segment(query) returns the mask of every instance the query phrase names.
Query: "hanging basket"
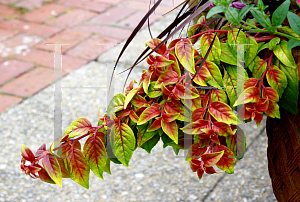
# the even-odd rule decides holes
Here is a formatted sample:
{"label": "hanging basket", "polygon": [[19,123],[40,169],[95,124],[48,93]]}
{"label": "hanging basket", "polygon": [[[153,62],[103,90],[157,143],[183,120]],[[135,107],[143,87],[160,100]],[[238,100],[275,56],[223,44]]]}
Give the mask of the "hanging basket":
{"label": "hanging basket", "polygon": [[[268,117],[266,124],[266,130],[268,137],[268,147],[267,151],[268,161],[268,168],[272,183],[273,191],[276,197],[279,202],[300,202],[300,102],[298,97],[298,115],[295,115],[280,107],[280,119],[275,119]],[[293,52],[293,54],[297,64],[299,73],[300,67],[300,53],[299,49]]]}

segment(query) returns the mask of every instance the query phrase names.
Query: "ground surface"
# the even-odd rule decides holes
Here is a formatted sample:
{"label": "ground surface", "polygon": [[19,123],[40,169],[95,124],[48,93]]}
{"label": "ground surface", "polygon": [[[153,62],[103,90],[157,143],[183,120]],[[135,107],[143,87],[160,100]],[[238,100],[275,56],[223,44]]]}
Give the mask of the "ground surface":
{"label": "ground surface", "polygon": [[[162,149],[161,142],[154,148],[151,155],[142,149],[137,149],[134,153],[129,168],[119,165],[111,165],[112,175],[104,175],[105,180],[101,180],[91,173],[90,180],[90,189],[86,190],[72,180],[64,179],[62,189],[57,186],[44,183],[39,180],[34,180],[23,174],[20,168],[20,153],[21,143],[35,150],[43,143],[50,145],[54,138],[53,112],[54,108],[54,83],[21,103],[11,108],[0,115],[0,132],[2,139],[0,143],[1,152],[0,157],[0,201],[33,202],[40,201],[44,202],[103,201],[206,201],[224,201],[228,202],[245,201],[276,201],[272,192],[271,183],[268,172],[266,152],[267,146],[267,137],[265,133],[265,119],[258,130],[254,122],[250,123],[245,126],[248,150],[244,158],[236,164],[234,174],[230,175],[225,173],[212,175],[206,175],[199,181],[197,175],[190,170],[189,165],[181,155],[177,158],[171,148]],[[95,125],[97,121],[97,110],[99,106],[103,114],[107,105],[106,95],[107,76],[122,46],[122,43],[102,55],[95,61],[90,62],[74,71],[62,79],[62,102],[63,130],[72,122],[79,117],[86,117]],[[129,67],[144,47],[144,42],[151,37],[145,28],[139,34],[124,56],[116,70],[119,72]],[[152,30],[154,37],[171,21],[175,14],[171,14],[153,24]],[[121,92],[126,74],[116,75],[114,82],[114,93]],[[142,70],[148,67],[143,63],[133,71],[130,78],[138,81]]]}

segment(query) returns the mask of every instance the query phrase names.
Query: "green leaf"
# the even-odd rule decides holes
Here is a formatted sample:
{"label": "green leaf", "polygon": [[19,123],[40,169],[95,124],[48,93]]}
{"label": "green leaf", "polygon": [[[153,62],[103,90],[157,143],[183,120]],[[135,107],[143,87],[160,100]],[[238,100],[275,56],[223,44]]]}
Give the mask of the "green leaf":
{"label": "green leaf", "polygon": [[275,27],[282,24],[286,17],[288,13],[290,4],[290,0],[285,0],[274,12],[272,15],[272,23],[274,27],[275,25]]}
{"label": "green leaf", "polygon": [[281,64],[279,68],[280,68],[281,71],[283,71],[287,78],[287,87],[284,91],[278,103],[281,106],[285,109],[294,114],[296,114],[298,109],[298,101],[299,89],[298,70],[287,67]]}
{"label": "green leaf", "polygon": [[126,109],[128,104],[129,104],[132,99],[136,94],[139,90],[141,88],[135,88],[131,90],[127,95],[124,101],[124,105],[123,109]]}
{"label": "green leaf", "polygon": [[232,108],[237,98],[237,93],[235,88],[233,88],[237,86],[237,72],[235,67],[233,66],[227,65],[225,70],[224,71],[223,85],[224,85],[227,94],[230,102],[230,105]]}
{"label": "green leaf", "polygon": [[237,52],[236,47],[232,46],[228,45],[230,44],[225,43],[221,43],[221,55],[220,60],[223,62],[233,65],[237,65]]}
{"label": "green leaf", "polygon": [[297,14],[290,12],[288,12],[287,17],[290,25],[293,31],[298,35],[300,35],[300,18]]}
{"label": "green leaf", "polygon": [[129,162],[135,148],[136,142],[135,136],[132,130],[129,126],[124,123],[119,123],[121,124],[115,124],[115,140],[114,142],[115,154],[118,159],[121,163],[127,167],[129,166]]}
{"label": "green leaf", "polygon": [[228,38],[227,42],[229,45],[236,44],[247,44],[247,38],[243,31],[242,31],[238,29],[234,29],[233,32],[233,34],[230,30],[228,33]]}
{"label": "green leaf", "polygon": [[291,52],[287,50],[288,42],[286,41],[281,41],[281,43],[274,48],[274,53],[276,56],[284,65],[295,69],[296,68],[297,68],[296,64]]}
{"label": "green leaf", "polygon": [[245,48],[245,57],[244,55],[245,63],[245,68],[247,68],[254,59],[256,56],[258,52],[258,45],[254,37],[248,37],[247,40],[247,44],[253,44],[251,45],[247,45]]}
{"label": "green leaf", "polygon": [[287,50],[290,50],[295,47],[300,45],[300,40],[294,39],[290,39],[288,43]]}
{"label": "green leaf", "polygon": [[244,17],[251,9],[254,5],[255,4],[250,4],[252,5],[248,5],[242,8],[239,13],[238,18],[239,23]]}
{"label": "green leaf", "polygon": [[219,13],[225,12],[225,10],[226,10],[224,6],[216,6],[212,8],[211,8],[207,14],[206,19],[208,19],[212,16]]}
{"label": "green leaf", "polygon": [[[201,54],[203,58],[204,58],[212,43],[214,36],[214,34],[210,33],[206,33],[201,36],[200,41]],[[219,38],[216,36],[215,40],[212,46],[211,51],[208,56],[206,61],[218,61],[220,60],[221,50]]]}
{"label": "green leaf", "polygon": [[274,38],[270,41],[268,46],[269,50],[273,50],[276,45],[280,43],[280,38],[276,37],[277,38]]}
{"label": "green leaf", "polygon": [[48,154],[42,159],[42,163],[46,171],[51,178],[58,186],[62,188],[62,176],[61,169],[59,163],[56,158],[55,156]]}
{"label": "green leaf", "polygon": [[239,20],[239,16],[238,9],[233,7],[228,7],[228,10],[225,11],[225,16],[227,20],[235,24],[238,24],[239,23],[238,18]]}
{"label": "green leaf", "polygon": [[63,135],[69,135],[69,138],[72,138],[77,136],[88,132],[92,130],[92,125],[90,121],[88,119],[84,118],[79,118],[72,122],[71,124],[66,130]]}
{"label": "green leaf", "polygon": [[140,147],[144,149],[150,154],[153,147],[157,144],[160,139],[160,135],[158,134],[157,134],[154,136],[149,140],[144,143],[144,144]]}
{"label": "green leaf", "polygon": [[148,91],[148,96],[151,98],[155,98],[161,96],[162,94],[161,88],[155,88],[156,82],[157,81],[153,81],[152,83],[151,81]]}
{"label": "green leaf", "polygon": [[215,63],[208,61],[207,62],[206,60],[205,65],[210,75],[210,79],[206,82],[209,84],[212,86],[213,86],[217,87],[222,86],[223,81],[222,80],[222,75],[219,68]]}
{"label": "green leaf", "polygon": [[252,8],[250,11],[257,22],[261,24],[264,28],[269,29],[270,29],[270,19],[268,18],[266,19],[265,17],[267,16],[262,12],[257,9],[257,8]]}

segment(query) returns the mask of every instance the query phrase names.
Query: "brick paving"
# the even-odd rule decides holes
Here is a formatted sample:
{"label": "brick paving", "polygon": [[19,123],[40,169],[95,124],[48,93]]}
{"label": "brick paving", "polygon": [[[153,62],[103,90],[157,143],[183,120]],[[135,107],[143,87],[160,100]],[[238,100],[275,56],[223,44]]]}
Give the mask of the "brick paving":
{"label": "brick paving", "polygon": [[[62,47],[63,57],[63,76],[77,69],[87,63],[94,60],[100,55],[117,44],[127,39],[132,31],[148,10],[150,0],[36,0],[0,0],[0,113],[17,104],[54,82],[54,63],[53,46],[46,46],[45,43],[69,43],[70,45]],[[163,16],[162,15],[181,3],[181,0],[163,0],[160,6],[151,17],[150,24]]]}

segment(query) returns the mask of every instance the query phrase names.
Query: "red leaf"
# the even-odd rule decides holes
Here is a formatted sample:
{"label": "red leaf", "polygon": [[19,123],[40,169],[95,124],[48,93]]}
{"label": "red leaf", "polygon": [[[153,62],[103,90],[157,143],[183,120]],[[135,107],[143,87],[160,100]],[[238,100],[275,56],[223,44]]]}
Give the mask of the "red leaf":
{"label": "red leaf", "polygon": [[263,116],[261,112],[254,111],[256,112],[252,113],[254,114],[254,121],[256,122],[257,126],[258,128],[263,118]]}
{"label": "red leaf", "polygon": [[267,80],[271,87],[275,89],[278,93],[278,94],[280,98],[282,94],[287,86],[287,78],[284,72],[278,69],[269,69],[267,72],[266,76]]}
{"label": "red leaf", "polygon": [[83,150],[83,154],[90,168],[99,178],[103,179],[103,172],[106,168],[107,160],[105,144],[105,135],[100,132],[96,132],[98,133],[94,134],[87,139],[84,145]]}
{"label": "red leaf", "polygon": [[238,99],[233,106],[236,106],[241,104],[254,103],[258,103],[260,101],[259,90],[257,87],[250,87],[246,89],[245,90],[241,95],[240,95]]}
{"label": "red leaf", "polygon": [[67,170],[66,169],[62,158],[56,157],[57,160],[60,166],[63,179],[64,178],[70,178],[70,176]]}
{"label": "red leaf", "polygon": [[92,130],[92,125],[88,119],[84,118],[79,118],[72,122],[71,124],[66,130],[63,135],[69,135],[70,138],[77,136],[81,134],[86,133]]}
{"label": "red leaf", "polygon": [[280,118],[280,114],[279,107],[277,103],[270,100],[269,103],[268,109],[265,112],[266,114],[272,118]]}
{"label": "red leaf", "polygon": [[156,105],[154,106],[152,106],[145,109],[140,116],[138,121],[137,125],[141,125],[147,122],[151,119],[156,117],[156,116],[160,115],[160,111],[158,106]]}
{"label": "red leaf", "polygon": [[62,178],[61,169],[59,164],[55,156],[48,154],[42,159],[42,163],[44,167],[48,174],[55,183],[60,187],[62,187]]}
{"label": "red leaf", "polygon": [[227,124],[223,122],[214,122],[212,126],[212,128],[217,134],[221,136],[225,136],[225,137],[229,135],[233,135],[233,132],[230,126]]}
{"label": "red leaf", "polygon": [[125,93],[128,94],[133,88],[135,82],[136,84],[136,81],[134,80],[132,80],[129,85],[130,86],[126,87]]}
{"label": "red leaf", "polygon": [[39,178],[43,181],[48,183],[55,184],[55,183],[50,177],[46,171],[45,169],[40,169],[42,170],[38,171]]}
{"label": "red leaf", "polygon": [[137,123],[139,118],[134,110],[131,110],[130,115],[129,113],[129,118],[135,123]]}
{"label": "red leaf", "polygon": [[173,61],[173,63],[168,66],[168,70],[170,71],[170,70],[174,71],[178,74],[179,78],[181,76],[181,72],[178,62],[177,58],[172,54],[169,54],[169,60]]}
{"label": "red leaf", "polygon": [[203,133],[201,129],[209,128],[208,122],[207,120],[199,119],[198,121],[194,122],[191,123],[186,125],[183,129],[184,133],[195,135]]}
{"label": "red leaf", "polygon": [[165,122],[162,118],[161,122],[162,130],[176,143],[174,144],[178,144],[178,126],[176,122],[177,121],[169,122],[170,123]]}
{"label": "red leaf", "polygon": [[235,160],[233,152],[225,146],[223,145],[216,145],[213,150],[215,152],[221,152],[225,153],[223,155],[217,163],[216,162],[217,167],[221,169],[230,174],[232,174],[234,172],[233,167],[235,163]]}
{"label": "red leaf", "polygon": [[174,63],[174,61],[168,59],[162,56],[158,56],[160,55],[156,56],[156,60],[155,67],[165,67]]}
{"label": "red leaf", "polygon": [[197,172],[197,170],[201,169],[201,165],[200,167],[201,163],[202,162],[196,159],[191,159],[190,164],[191,169],[193,172]]}
{"label": "red leaf", "polygon": [[174,48],[172,49],[174,50],[171,50],[170,54],[176,55],[175,54],[175,45],[178,44],[176,43],[182,39],[176,39],[172,41],[171,41],[168,47],[168,49]]}
{"label": "red leaf", "polygon": [[220,173],[216,171],[214,171],[216,170],[212,167],[206,167],[205,170],[206,173],[209,174]]}
{"label": "red leaf", "polygon": [[151,132],[159,129],[160,127],[161,129],[161,118],[160,118],[156,120],[152,123],[152,124],[147,130],[147,132]]}
{"label": "red leaf", "polygon": [[208,104],[209,99],[208,95],[204,94],[200,94],[202,108],[206,108]]}
{"label": "red leaf", "polygon": [[146,100],[145,98],[140,95],[135,95],[131,101],[131,103],[135,106],[139,108],[142,107],[148,107],[149,105]]}
{"label": "red leaf", "polygon": [[44,144],[41,146],[40,147],[37,151],[35,155],[37,157],[41,156],[41,154],[42,156],[45,150],[46,152],[46,144]]}
{"label": "red leaf", "polygon": [[270,87],[267,87],[263,88],[262,94],[264,98],[267,98],[267,96],[269,100],[274,102],[278,102],[279,100],[279,96],[277,92],[274,88]]}
{"label": "red leaf", "polygon": [[188,153],[186,159],[188,161],[192,160],[193,159],[198,159],[207,151],[207,147],[201,148],[201,145],[199,143],[195,143],[189,148]]}
{"label": "red leaf", "polygon": [[244,84],[244,88],[246,89],[250,87],[255,87],[258,81],[256,78],[250,78],[246,80]]}
{"label": "red leaf", "polygon": [[259,103],[255,104],[255,107],[258,112],[265,112],[268,108],[269,102],[268,98],[261,98]]}
{"label": "red leaf", "polygon": [[183,39],[182,41],[178,41],[175,46],[175,52],[177,57],[184,68],[190,72],[190,73],[195,74],[195,68],[194,53],[194,49],[192,44],[189,39]]}
{"label": "red leaf", "polygon": [[180,113],[179,117],[178,118],[179,120],[184,121],[184,108],[182,104],[181,105],[180,101],[175,101],[173,102],[166,102],[164,106],[164,109],[166,113],[175,114]]}
{"label": "red leaf", "polygon": [[164,83],[165,86],[172,84],[175,84],[178,80],[178,74],[174,71],[169,71],[165,72],[161,75],[160,76],[157,81],[155,87],[156,88],[161,88],[162,83]]}
{"label": "red leaf", "polygon": [[192,112],[192,122],[195,122],[200,119],[204,119],[203,118],[205,114],[206,110],[205,108],[198,108]]}
{"label": "red leaf", "polygon": [[201,158],[204,163],[204,167],[211,167],[213,166],[220,160],[224,153],[224,151],[219,151],[221,152],[216,152],[205,154],[203,154]]}
{"label": "red leaf", "polygon": [[[161,39],[155,38],[154,39],[150,39],[152,40],[146,42],[146,45],[150,47],[151,49],[155,49],[162,41]],[[164,44],[163,44],[154,52],[156,52],[161,55],[163,55],[167,49],[166,45]]]}
{"label": "red leaf", "polygon": [[148,89],[150,84],[151,78],[153,73],[148,73],[145,77],[143,81],[143,89],[146,94],[148,94]]}
{"label": "red leaf", "polygon": [[168,123],[172,122],[176,120],[180,114],[181,113],[177,113],[175,114],[162,114],[162,119],[167,123]]}
{"label": "red leaf", "polygon": [[66,165],[66,167],[69,172],[71,179],[73,180],[82,186],[88,189],[89,187],[89,175],[90,169],[85,159],[84,158],[83,154],[78,147],[80,146],[80,144],[76,144],[79,146],[67,147],[64,149],[66,150],[65,152],[68,157],[69,158],[65,158],[64,161]]}
{"label": "red leaf", "polygon": [[209,112],[217,121],[222,122],[229,124],[236,124],[237,122],[237,118],[233,111],[232,112],[232,108],[226,104],[218,101],[214,101],[216,102],[212,102],[211,106],[208,109]]}
{"label": "red leaf", "polygon": [[[201,68],[197,75],[195,77],[193,81],[197,84],[201,86],[207,86],[206,80],[207,81],[211,79],[211,75],[208,69],[207,70],[206,62]],[[198,70],[199,66],[196,66],[196,71]]]}
{"label": "red leaf", "polygon": [[33,162],[35,159],[35,157],[32,151],[27,147],[23,144],[22,143],[21,149],[21,153],[24,159],[26,159],[28,161]]}
{"label": "red leaf", "polygon": [[197,172],[197,174],[200,181],[202,177],[204,173],[204,171],[202,169],[198,169]]}
{"label": "red leaf", "polygon": [[155,62],[155,57],[152,55],[148,55],[150,56],[146,59],[148,60],[146,60],[149,65],[153,65]]}

